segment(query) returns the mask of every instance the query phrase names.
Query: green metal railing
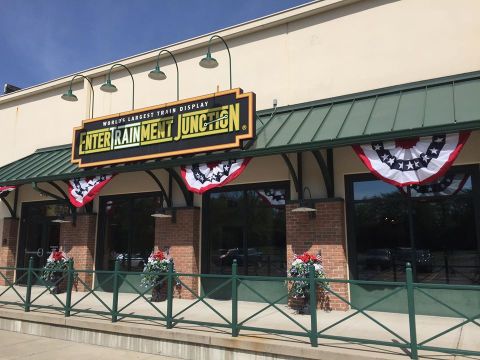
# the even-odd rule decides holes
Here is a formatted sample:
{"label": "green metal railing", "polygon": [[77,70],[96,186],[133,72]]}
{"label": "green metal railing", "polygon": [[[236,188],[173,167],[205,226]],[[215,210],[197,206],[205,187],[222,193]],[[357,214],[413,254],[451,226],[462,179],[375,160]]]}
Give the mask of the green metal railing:
{"label": "green metal railing", "polygon": [[[56,283],[47,282],[41,277],[42,269],[33,268],[33,259],[30,259],[28,268],[0,267],[0,279],[5,285],[0,291],[0,304],[19,306],[26,312],[32,309],[47,309],[57,311],[67,317],[84,313],[97,315],[115,322],[130,318],[150,321],[170,329],[180,324],[197,325],[207,327],[230,329],[232,337],[236,337],[247,331],[304,337],[308,339],[312,347],[317,347],[322,339],[394,347],[402,349],[413,359],[418,359],[418,351],[432,351],[455,355],[478,356],[480,352],[473,350],[433,346],[432,342],[468,324],[473,324],[480,328],[480,308],[474,316],[468,315],[429,293],[428,290],[435,289],[458,291],[464,290],[480,292],[480,286],[414,283],[411,265],[406,264],[406,278],[404,282],[373,281],[334,279],[316,279],[314,267],[309,268],[308,278],[296,278],[261,276],[246,276],[238,274],[236,262],[232,263],[232,270],[230,275],[174,273],[171,263],[167,273],[148,273],[161,276],[161,280],[155,286],[166,285],[166,299],[161,305],[153,302],[147,295],[154,286],[139,288],[137,284],[132,282],[132,276],[141,276],[147,273],[121,271],[119,261],[115,262],[114,271],[96,271],[75,269],[73,261],[69,262],[67,269],[62,271]],[[310,311],[308,325],[303,320],[308,320],[305,316],[301,317],[290,315],[280,303],[292,297],[291,288],[273,301],[251,284],[257,282],[277,282],[290,283],[298,281],[307,282],[311,290],[308,300]],[[448,328],[418,342],[417,322],[418,315],[415,310],[416,297],[420,294],[450,311],[462,320]],[[408,316],[404,319],[409,330],[407,339],[371,314],[372,308],[394,297],[405,296]],[[394,338],[389,341],[367,337],[363,338],[328,334],[328,331],[348,322],[357,315],[363,315]],[[339,320],[319,328],[317,308],[317,290],[353,310],[347,313]],[[355,306],[341,290],[349,285],[392,287],[392,291],[366,305]],[[254,294],[264,302],[260,309],[240,319],[239,314],[239,290],[240,286]],[[252,320],[257,319],[269,309],[278,313],[290,324],[288,328],[279,328],[274,326],[262,327],[249,324]],[[223,314],[208,301],[220,290],[224,291],[230,287],[230,315]],[[216,322],[184,317],[198,304],[202,304],[219,318]],[[174,282],[178,282],[194,301],[179,309],[174,309]],[[218,282],[214,288],[203,294],[199,294],[190,284],[199,280],[214,279]],[[121,283],[133,291],[132,299],[125,304],[120,303],[120,287]],[[73,286],[76,282],[86,290],[73,298]],[[60,283],[64,286],[65,295],[56,294],[54,288]],[[90,304],[86,303],[86,299],[93,299],[101,306],[95,309]],[[111,292],[101,291],[106,283],[113,284]],[[147,303],[146,307],[132,309],[132,304]],[[49,295],[49,304],[41,304],[39,300]],[[86,281],[86,277],[92,278],[97,275],[96,285],[89,285],[94,281]],[[143,314],[138,310],[148,308],[153,313]],[[4,298],[8,292],[14,295],[14,300]],[[17,274],[16,281],[12,280],[13,271]],[[34,288],[34,282],[44,288]],[[106,294],[112,297],[108,301]],[[33,295],[31,289],[36,289]]]}

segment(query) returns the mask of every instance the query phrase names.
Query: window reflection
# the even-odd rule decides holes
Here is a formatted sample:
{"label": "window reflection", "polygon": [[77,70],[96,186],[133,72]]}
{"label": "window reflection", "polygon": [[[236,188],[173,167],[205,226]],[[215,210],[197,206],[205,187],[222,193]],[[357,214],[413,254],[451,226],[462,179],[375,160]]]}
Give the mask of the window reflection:
{"label": "window reflection", "polygon": [[459,173],[449,173],[435,181],[431,183],[423,185],[412,185],[407,187],[403,187],[401,190],[404,194],[413,197],[423,197],[444,196],[448,196],[460,194],[468,194],[472,189],[471,176],[467,173],[461,172]]}
{"label": "window reflection", "polygon": [[101,270],[112,270],[116,260],[120,261],[120,266],[122,271],[142,271],[145,263],[154,246],[154,218],[150,215],[155,212],[158,197],[150,195],[127,195],[120,197],[116,196],[107,198],[102,198],[101,203],[100,220],[103,225],[103,231],[99,239],[99,260],[97,267]]}
{"label": "window reflection", "polygon": [[259,188],[253,190],[225,191],[212,192],[208,193],[208,210],[206,210],[207,223],[206,238],[208,242],[209,261],[207,271],[216,274],[230,274],[233,261],[237,261],[239,274],[284,276],[286,268],[285,201],[287,191],[283,188]]}
{"label": "window reflection", "polygon": [[368,180],[364,181],[354,182],[354,200],[363,200],[383,198],[387,198],[400,196],[400,192],[398,188],[394,186],[383,181],[377,180]]}
{"label": "window reflection", "polygon": [[358,279],[400,281],[405,280],[405,262],[411,262],[417,282],[464,284],[480,284],[480,254],[476,226],[472,175],[474,171],[471,167],[467,170],[453,169],[440,179],[432,183],[420,186],[410,186],[399,189],[382,181],[364,177],[352,183],[353,199],[350,207],[352,214],[351,230],[354,235],[356,251],[352,254]]}

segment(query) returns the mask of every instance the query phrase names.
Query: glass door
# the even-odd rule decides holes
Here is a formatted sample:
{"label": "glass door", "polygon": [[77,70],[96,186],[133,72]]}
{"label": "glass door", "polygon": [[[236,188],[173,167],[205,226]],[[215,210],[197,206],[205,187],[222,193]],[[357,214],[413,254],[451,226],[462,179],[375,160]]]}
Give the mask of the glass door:
{"label": "glass door", "polygon": [[[51,222],[60,214],[65,214],[69,209],[64,205],[57,202],[33,202],[22,204],[22,214],[17,266],[20,267],[28,267],[29,259],[33,257],[33,264],[34,268],[42,268],[45,264],[52,250],[59,248],[60,232],[60,223]],[[25,283],[26,279],[22,278],[20,283]],[[17,278],[21,277],[23,273],[19,272]],[[34,278],[34,283],[38,280]]]}
{"label": "glass door", "polygon": [[[202,273],[217,274],[231,274],[233,260],[237,262],[239,275],[266,276],[286,276],[286,243],[285,200],[288,196],[287,192],[288,184],[268,184],[251,186],[233,186],[211,191],[204,195],[203,212],[203,226]],[[258,289],[272,299],[280,297],[286,290],[283,283],[252,281],[248,285]],[[239,286],[239,298],[248,301],[260,301],[260,298],[245,286]],[[209,279],[202,282],[203,291],[207,293],[221,283],[222,279]],[[232,292],[228,286],[211,295],[215,298],[228,298]]]}
{"label": "glass door", "polygon": [[[159,193],[146,193],[144,194],[132,194],[101,197],[100,204],[96,264],[96,270],[113,270],[115,261],[120,261],[120,271],[133,273],[126,275],[129,282],[141,289],[140,282],[141,278],[138,272],[142,272],[145,264],[154,247],[155,221],[151,215],[155,212],[159,199]],[[112,291],[112,283],[110,274],[97,273],[96,283],[105,291]],[[126,292],[135,292],[127,282],[121,282],[119,291]]]}

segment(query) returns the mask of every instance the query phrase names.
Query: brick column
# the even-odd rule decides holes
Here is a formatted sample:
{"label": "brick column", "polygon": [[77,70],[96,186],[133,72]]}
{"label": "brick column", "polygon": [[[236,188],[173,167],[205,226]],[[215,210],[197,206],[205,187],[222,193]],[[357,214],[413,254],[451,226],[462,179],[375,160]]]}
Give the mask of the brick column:
{"label": "brick column", "polygon": [[[326,199],[323,201],[317,201],[315,205],[317,211],[314,219],[310,218],[309,213],[290,211],[298,206],[298,204],[287,204],[286,209],[287,264],[290,264],[295,254],[301,254],[306,251],[312,254],[322,253],[323,263],[328,278],[334,278],[347,279],[347,267],[345,234],[344,211],[344,203],[342,199]],[[319,292],[318,308],[338,310],[346,310],[350,307],[333,295],[327,295]],[[334,283],[330,285],[332,290],[348,300],[348,284]]]}
{"label": "brick column", "polygon": [[[176,271],[180,273],[199,273],[199,240],[200,210],[197,208],[181,208],[176,210],[176,222],[172,223],[172,218],[155,218],[155,246],[162,251],[166,246],[170,247],[169,254],[174,259]],[[184,277],[180,279],[198,295],[198,279],[193,277]],[[177,288],[175,291],[175,296],[181,298],[192,299],[193,295],[185,288]]]}
{"label": "brick column", "polygon": [[[95,243],[95,235],[97,214],[77,214],[76,226],[71,223],[60,223],[60,249],[66,252],[68,256],[74,259],[74,268],[80,270],[93,270],[94,263]],[[91,287],[93,278],[92,274],[79,273],[79,278]],[[81,282],[78,282],[77,291],[84,291],[86,290],[84,286]]]}
{"label": "brick column", "polygon": [[[3,227],[0,250],[0,267],[15,267],[16,259],[17,239],[18,235],[19,219],[15,218],[4,218],[3,223]],[[14,275],[14,271],[6,270],[1,270],[6,277],[9,281],[13,281]],[[2,276],[0,279],[0,285],[7,285],[7,283]]]}

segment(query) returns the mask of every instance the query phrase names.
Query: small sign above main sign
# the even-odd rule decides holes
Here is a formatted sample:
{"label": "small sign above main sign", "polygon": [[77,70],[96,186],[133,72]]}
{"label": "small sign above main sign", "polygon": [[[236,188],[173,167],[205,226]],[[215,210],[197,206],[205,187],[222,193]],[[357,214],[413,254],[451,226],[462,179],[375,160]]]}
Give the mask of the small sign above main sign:
{"label": "small sign above main sign", "polygon": [[244,93],[240,88],[202,96],[114,115],[82,121],[82,126],[74,129],[72,148],[72,162],[84,167],[158,158],[241,147],[243,140],[251,139],[255,134],[255,93]]}

